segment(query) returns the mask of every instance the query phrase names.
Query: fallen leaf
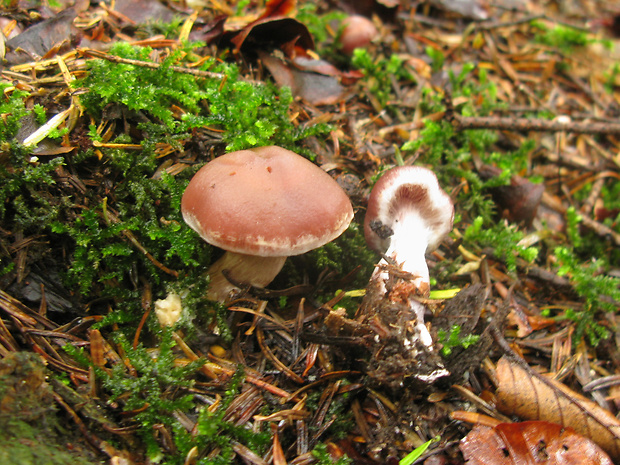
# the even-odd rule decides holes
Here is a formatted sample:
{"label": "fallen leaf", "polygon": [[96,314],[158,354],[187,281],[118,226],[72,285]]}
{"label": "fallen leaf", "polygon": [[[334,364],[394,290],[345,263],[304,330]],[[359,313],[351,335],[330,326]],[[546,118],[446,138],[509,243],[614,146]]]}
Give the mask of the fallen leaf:
{"label": "fallen leaf", "polygon": [[300,97],[310,104],[317,105],[323,105],[334,104],[342,100],[347,94],[347,90],[336,77],[315,72],[307,71],[291,66],[286,62],[272,55],[265,53],[259,53],[260,58],[271,74],[278,85],[290,87],[293,95]]}
{"label": "fallen leaf", "polygon": [[164,23],[171,22],[174,18],[175,12],[166,6],[162,2],[149,0],[116,0],[115,4],[115,10],[136,24],[141,24],[149,22],[154,22],[158,21]]}
{"label": "fallen leaf", "polygon": [[262,19],[270,17],[285,16],[291,15],[295,11],[296,5],[296,0],[269,0],[265,6],[265,9],[258,19]]}
{"label": "fallen leaf", "polygon": [[468,465],[530,464],[543,462],[548,465],[560,464],[565,465],[577,464],[584,465],[611,465],[612,462],[602,449],[590,440],[580,435],[572,429],[553,423],[542,421],[528,421],[517,423],[501,423],[494,427],[478,425],[462,440],[459,446]]}
{"label": "fallen leaf", "polygon": [[354,14],[358,14],[370,17],[373,15],[377,15],[383,19],[393,19],[399,8],[401,1],[399,0],[345,0],[342,4],[342,9],[348,13]]}
{"label": "fallen leaf", "polygon": [[60,47],[62,43],[70,44],[74,37],[78,36],[78,31],[72,25],[73,21],[76,17],[77,13],[72,7],[61,12],[54,17],[40,22],[29,27],[20,34],[9,40],[6,45],[10,51],[7,55],[7,61],[9,65],[13,65],[28,62],[45,55],[56,46]]}
{"label": "fallen leaf", "polygon": [[566,386],[550,378],[540,376],[534,376],[522,366],[504,357],[497,364],[496,375],[498,382],[497,394],[498,404],[498,409],[505,414],[515,415],[528,420],[543,420],[574,428],[579,433],[593,440],[615,460],[620,460],[620,421],[608,411],[581,395],[573,391]]}

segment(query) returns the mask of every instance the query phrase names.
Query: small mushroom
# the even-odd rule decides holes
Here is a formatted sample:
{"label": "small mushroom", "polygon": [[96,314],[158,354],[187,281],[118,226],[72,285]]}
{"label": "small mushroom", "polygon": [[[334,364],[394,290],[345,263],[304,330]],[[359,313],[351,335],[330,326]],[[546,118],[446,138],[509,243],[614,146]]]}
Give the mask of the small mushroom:
{"label": "small mushroom", "polygon": [[365,48],[369,46],[373,39],[375,39],[379,34],[377,29],[371,20],[364,16],[358,15],[351,15],[343,20],[341,32],[339,36],[340,48],[347,55],[352,55],[355,48]]}
{"label": "small mushroom", "polygon": [[[390,298],[395,297],[407,303],[415,317],[416,336],[423,345],[431,348],[433,343],[432,338],[424,323],[424,306],[414,298],[416,293],[426,297],[430,292],[430,280],[428,267],[425,257],[426,252],[436,249],[452,228],[454,209],[451,199],[439,186],[436,176],[431,170],[422,167],[402,166],[387,171],[374,186],[369,198],[364,227],[366,240],[370,247],[384,255],[374,271],[371,281],[381,294]],[[386,283],[390,277],[387,266],[390,261],[395,263],[401,270],[410,274],[411,278],[406,278],[414,287],[404,295],[398,292],[393,296],[387,293]]]}
{"label": "small mushroom", "polygon": [[[421,295],[426,296],[430,293],[429,271],[425,258],[426,253],[435,250],[452,228],[454,209],[451,199],[440,187],[434,173],[430,170],[422,167],[400,166],[391,169],[384,174],[375,185],[370,193],[364,227],[366,240],[370,247],[397,263],[403,270],[413,275],[413,283]],[[384,257],[375,271],[375,275],[381,273],[381,265],[387,264]]]}
{"label": "small mushroom", "polygon": [[281,270],[287,256],[299,255],[330,242],[345,231],[354,215],[349,198],[334,180],[316,165],[292,151],[276,146],[269,146],[233,152],[214,159],[199,170],[189,184],[182,198],[182,212],[185,222],[207,242],[227,251],[208,271],[211,279],[208,297],[214,300],[224,301],[237,289],[236,283],[245,283],[259,287],[266,287]]}

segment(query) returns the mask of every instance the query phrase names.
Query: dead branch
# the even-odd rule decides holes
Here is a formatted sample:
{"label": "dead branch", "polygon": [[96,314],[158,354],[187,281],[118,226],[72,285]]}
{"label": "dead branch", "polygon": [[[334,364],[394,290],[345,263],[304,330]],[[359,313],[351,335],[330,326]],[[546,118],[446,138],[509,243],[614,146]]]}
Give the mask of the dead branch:
{"label": "dead branch", "polygon": [[616,135],[620,134],[620,124],[614,123],[583,121],[574,122],[569,120],[567,121],[560,119],[548,120],[536,118],[488,117],[464,117],[455,113],[446,112],[446,116],[455,129],[458,131],[469,129],[487,129],[524,132],[530,131],[541,132],[567,132],[579,134],[587,134],[594,135],[598,134],[607,135]]}
{"label": "dead branch", "polygon": [[[127,64],[135,66],[153,69],[157,69],[161,67],[162,64],[132,59],[128,59],[105,53],[94,49],[81,48],[77,50],[82,54],[88,57],[96,58],[120,64]],[[170,66],[169,69],[176,72],[193,75],[199,77],[217,79],[223,79],[226,77],[224,74],[176,66]]]}

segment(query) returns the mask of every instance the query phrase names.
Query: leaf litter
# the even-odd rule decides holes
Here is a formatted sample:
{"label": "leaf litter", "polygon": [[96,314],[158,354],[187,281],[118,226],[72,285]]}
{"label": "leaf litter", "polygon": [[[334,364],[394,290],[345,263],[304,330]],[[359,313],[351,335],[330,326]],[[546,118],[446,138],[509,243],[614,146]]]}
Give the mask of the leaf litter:
{"label": "leaf litter", "polygon": [[[441,437],[419,460],[462,463],[467,453],[461,439],[482,449],[500,432],[473,439],[466,424],[452,421],[451,412],[475,409],[506,420],[489,400],[497,396],[505,415],[574,427],[617,459],[617,377],[618,237],[618,55],[612,28],[620,13],[607,3],[587,0],[566,4],[455,2],[343,2],[337,5],[270,1],[262,9],[252,4],[125,2],[34,7],[10,1],[3,15],[3,108],[0,309],[0,357],[7,368],[24,352],[38,354],[47,366],[33,370],[39,387],[43,368],[48,379],[41,406],[55,401],[54,415],[68,420],[81,453],[94,463],[328,463],[349,458],[356,463],[394,463],[434,437]],[[178,215],[178,198],[194,168],[234,147],[242,148],[279,142],[308,156],[349,189],[361,222],[368,190],[385,167],[403,163],[432,167],[455,202],[458,217],[452,234],[428,259],[436,290],[462,289],[454,299],[421,299],[435,343],[433,349],[407,346],[407,325],[416,317],[367,288],[363,312],[354,317],[377,256],[368,253],[353,226],[333,247],[294,261],[271,289],[249,289],[226,308],[201,300],[207,285],[197,261],[218,254],[192,237]],[[380,36],[350,57],[338,52],[339,22],[348,14],[366,14],[377,27]],[[160,329],[151,309],[175,287],[184,297],[186,315],[177,328]],[[2,371],[1,411],[18,411],[18,421],[32,422],[32,406],[20,409],[10,375],[29,383],[33,375],[8,368]],[[247,106],[262,93],[253,115],[235,125],[217,96],[228,88]],[[87,79],[99,69],[133,83],[125,94]],[[536,451],[547,455],[568,430],[544,425],[545,448]],[[502,427],[501,434],[516,457],[530,453],[515,446],[521,438]],[[275,108],[277,101],[287,108],[285,116],[265,116],[261,108]],[[394,267],[389,277],[401,287],[409,280]],[[505,352],[522,361],[510,366],[507,381]],[[177,84],[181,74],[201,84]],[[595,423],[600,432],[577,428]],[[186,38],[202,43],[184,47]],[[577,437],[577,447],[591,447]]]}

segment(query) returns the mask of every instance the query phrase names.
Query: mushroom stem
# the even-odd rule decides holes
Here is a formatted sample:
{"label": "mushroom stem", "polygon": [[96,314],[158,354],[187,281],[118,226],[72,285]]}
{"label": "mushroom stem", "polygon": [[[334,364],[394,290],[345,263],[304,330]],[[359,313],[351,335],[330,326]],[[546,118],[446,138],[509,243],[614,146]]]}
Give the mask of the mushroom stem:
{"label": "mushroom stem", "polygon": [[267,257],[248,255],[227,251],[222,257],[212,264],[208,271],[210,278],[210,286],[207,294],[207,298],[224,302],[228,300],[232,291],[238,291],[239,287],[228,280],[223,271],[236,283],[246,283],[253,286],[260,287],[265,287],[272,282],[275,277],[281,270],[286,260],[286,257]]}
{"label": "mushroom stem", "polygon": [[[420,215],[412,211],[407,211],[402,213],[393,225],[393,233],[390,237],[390,244],[388,249],[385,254],[389,258],[393,259],[403,270],[414,276],[412,282],[416,287],[420,295],[427,297],[430,291],[430,280],[428,267],[426,262],[425,255],[429,242],[428,236],[429,232],[428,228]],[[387,279],[387,273],[379,271],[383,267],[378,266],[374,273],[379,273],[381,278]],[[379,265],[385,264],[385,259],[382,259]]]}
{"label": "mushroom stem", "polygon": [[[429,242],[429,230],[422,218],[415,211],[406,211],[393,223],[393,233],[390,237],[390,245],[385,255],[389,258],[393,259],[400,268],[413,276],[412,283],[420,295],[427,297],[430,292],[430,277],[425,255]],[[407,301],[411,309],[416,316],[416,322],[415,326],[420,342],[427,347],[432,347],[432,338],[424,323],[424,307],[412,297],[408,297]],[[387,261],[383,257],[372,276],[384,283],[389,278],[389,273],[384,265]]]}

